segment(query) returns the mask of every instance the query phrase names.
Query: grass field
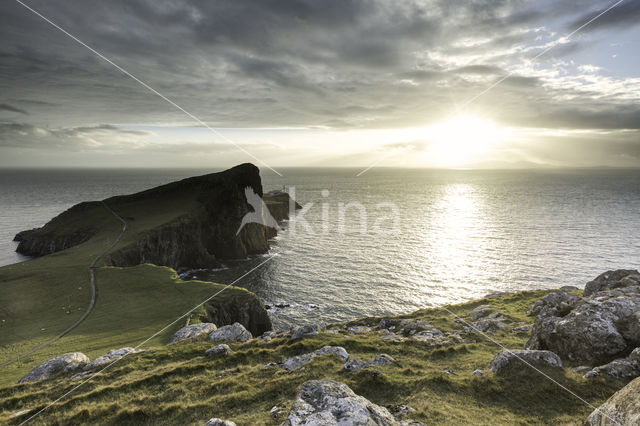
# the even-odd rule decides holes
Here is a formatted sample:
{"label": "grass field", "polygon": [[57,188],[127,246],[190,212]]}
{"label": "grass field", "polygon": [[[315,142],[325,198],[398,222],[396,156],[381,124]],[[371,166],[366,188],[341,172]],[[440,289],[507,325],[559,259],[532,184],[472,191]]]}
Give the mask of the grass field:
{"label": "grass field", "polygon": [[[56,233],[72,232],[77,229],[93,228],[99,230],[88,241],[57,253],[0,268],[0,364],[11,360],[59,334],[80,318],[90,301],[89,266],[95,257],[108,247],[121,232],[122,223],[100,203],[93,203],[80,215],[62,217],[57,223]],[[97,286],[97,297],[94,309],[87,319],[67,335],[42,349],[0,369],[0,387],[14,383],[36,365],[62,353],[79,350],[91,357],[99,355],[111,349],[136,345],[209,296],[223,288],[220,284],[179,280],[174,270],[149,264],[144,264],[128,268],[100,267],[96,270]],[[140,235],[157,226],[175,219],[196,206],[197,192],[183,191],[175,196],[127,200],[115,203],[114,210],[127,221],[128,230],[113,251],[136,242]],[[232,287],[215,299],[221,304],[229,296],[254,297],[244,289]],[[166,343],[169,335],[181,326],[183,322],[175,325],[148,344]]]}
{"label": "grass field", "polygon": [[[340,334],[322,333],[312,338],[294,342],[285,336],[268,341],[255,340],[242,344],[232,344],[233,354],[225,358],[207,358],[203,352],[213,344],[203,339],[158,347],[127,357],[34,419],[36,424],[44,423],[175,424],[200,424],[213,416],[234,420],[238,425],[278,424],[283,421],[299,384],[311,379],[333,379],[346,383],[356,392],[381,405],[406,404],[418,410],[409,417],[427,424],[580,424],[593,409],[536,372],[526,368],[511,378],[500,378],[490,373],[477,377],[471,375],[476,368],[485,370],[490,359],[500,348],[494,343],[476,334],[468,334],[477,342],[436,347],[420,341],[391,342],[383,340],[377,331],[354,335],[342,330]],[[0,421],[17,423],[30,415],[9,419],[12,413],[27,409],[35,412],[77,384],[67,377],[35,384],[17,385],[0,389]],[[394,357],[398,364],[353,373],[344,372],[338,357],[324,356],[292,372],[274,368],[260,368],[265,364],[317,349],[325,345],[343,346],[353,356],[366,360],[377,354],[386,353]],[[566,368],[558,371],[546,371],[551,377],[597,407],[625,383],[608,378],[588,380]],[[513,321],[533,322],[525,313],[527,307],[546,293],[538,291],[496,296],[486,300],[449,307],[453,313],[468,320],[467,312],[482,303],[488,303]],[[424,319],[444,331],[461,330],[453,314],[444,309],[429,309],[402,316],[402,318]],[[521,348],[528,336],[499,330],[494,339],[509,348]],[[368,318],[350,324],[375,325],[379,318]],[[458,376],[443,373],[445,367],[453,370]],[[269,411],[278,405],[278,415]]]}

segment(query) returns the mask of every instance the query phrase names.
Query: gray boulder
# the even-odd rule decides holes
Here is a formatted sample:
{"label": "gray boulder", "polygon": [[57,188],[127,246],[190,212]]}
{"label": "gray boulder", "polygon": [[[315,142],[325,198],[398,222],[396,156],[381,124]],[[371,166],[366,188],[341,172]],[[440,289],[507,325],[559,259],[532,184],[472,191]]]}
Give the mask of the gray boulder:
{"label": "gray boulder", "polygon": [[620,270],[606,272],[588,283],[584,294],[588,296],[576,301],[574,295],[553,293],[533,305],[531,312],[538,314],[533,327],[531,337],[525,346],[529,349],[545,349],[553,351],[565,359],[576,361],[588,361],[592,365],[607,361],[624,354],[632,348],[640,346],[640,276],[630,274],[637,272],[632,270]]}
{"label": "gray boulder", "polygon": [[398,425],[398,423],[386,408],[374,404],[365,398],[354,393],[347,385],[333,381],[318,381],[312,380],[304,383],[297,393],[287,419],[282,425],[289,426],[303,425],[308,426],[341,425],[375,425],[379,426],[388,425]]}
{"label": "gray boulder", "polygon": [[558,355],[552,352],[544,350],[503,350],[493,357],[489,364],[488,369],[498,375],[506,375],[515,372],[526,370],[530,368],[529,364],[537,368],[542,367],[562,368],[563,364]]}
{"label": "gray boulder", "polygon": [[89,363],[89,358],[81,352],[74,352],[64,354],[44,362],[33,369],[26,375],[18,381],[19,384],[31,382],[36,382],[74,371]]}
{"label": "gray boulder", "polygon": [[338,356],[342,361],[346,361],[349,357],[348,353],[343,347],[337,346],[325,346],[313,352],[317,355],[327,355],[332,354]]}
{"label": "gray boulder", "polygon": [[103,355],[98,357],[92,361],[85,365],[83,369],[86,371],[93,370],[102,367],[111,363],[131,353],[139,352],[140,351],[130,347],[126,347],[109,351]]}
{"label": "gray boulder", "polygon": [[548,349],[558,354],[563,358],[576,361],[598,361],[616,356],[626,351],[630,347],[640,346],[640,330],[637,313],[640,309],[640,287],[635,287],[624,288],[599,292],[596,297],[587,298],[564,317],[551,316],[547,317],[539,316],[534,323],[531,336],[525,347],[529,349]]}
{"label": "gray boulder", "polygon": [[390,356],[386,354],[381,354],[374,357],[368,361],[368,365],[371,365],[384,366],[392,364],[396,362],[395,359]]}
{"label": "gray boulder", "polygon": [[253,337],[249,331],[240,323],[236,322],[231,325],[221,327],[214,331],[209,334],[209,339],[213,341],[230,341],[245,342],[249,340]]}
{"label": "gray boulder", "polygon": [[640,376],[640,348],[635,348],[628,357],[614,360],[606,364],[590,369],[585,373],[584,378],[591,378],[599,376],[601,374],[606,374],[619,379],[633,379]]}
{"label": "gray boulder", "polygon": [[[630,270],[619,269],[621,270],[608,271],[600,275],[593,280],[587,283],[583,292],[584,297],[590,296],[600,291],[633,285],[637,286],[640,279],[640,273],[636,270]],[[625,280],[628,276],[633,276],[629,279]]]}
{"label": "gray boulder", "polygon": [[342,361],[346,361],[349,357],[349,355],[343,347],[335,346],[325,346],[313,352],[292,357],[284,360],[276,365],[286,370],[290,371],[295,369],[314,360],[317,356],[328,355],[334,355],[339,357]]}
{"label": "gray boulder", "polygon": [[232,352],[231,351],[230,347],[226,344],[220,344],[206,350],[205,353],[206,356],[213,356],[228,355]]}
{"label": "gray boulder", "polygon": [[593,411],[589,417],[585,420],[585,425],[592,426],[634,426],[640,424],[640,398],[637,397],[640,393],[640,378],[637,378],[618,391],[597,409]]}
{"label": "gray boulder", "polygon": [[360,371],[368,366],[365,362],[357,358],[352,358],[343,365],[343,370],[347,371],[352,372]]}
{"label": "gray boulder", "polygon": [[217,329],[216,325],[211,323],[199,323],[197,324],[192,324],[184,327],[179,330],[173,335],[169,341],[169,343],[173,343],[182,340],[194,338],[204,334],[208,334]]}
{"label": "gray boulder", "polygon": [[477,332],[490,334],[494,334],[498,331],[507,329],[507,326],[498,319],[496,318],[485,317],[471,323],[470,326],[464,328],[463,330],[468,333],[473,332]]}
{"label": "gray boulder", "polygon": [[528,309],[527,314],[530,315],[543,315],[544,317],[555,316],[561,317],[564,316],[579,303],[582,299],[574,293],[569,293],[565,291],[556,292],[550,293],[536,302]]}
{"label": "gray boulder", "polygon": [[211,418],[206,422],[205,426],[236,426],[236,423],[232,422],[233,421],[224,420],[217,418]]}
{"label": "gray boulder", "polygon": [[484,305],[480,305],[475,308],[471,311],[470,311],[469,315],[472,319],[473,320],[477,320],[483,317],[485,317],[492,313],[492,310],[491,305],[485,304]]}
{"label": "gray boulder", "polygon": [[294,340],[300,339],[317,335],[322,328],[319,324],[310,324],[306,325],[300,326],[293,328],[291,335],[291,339]]}

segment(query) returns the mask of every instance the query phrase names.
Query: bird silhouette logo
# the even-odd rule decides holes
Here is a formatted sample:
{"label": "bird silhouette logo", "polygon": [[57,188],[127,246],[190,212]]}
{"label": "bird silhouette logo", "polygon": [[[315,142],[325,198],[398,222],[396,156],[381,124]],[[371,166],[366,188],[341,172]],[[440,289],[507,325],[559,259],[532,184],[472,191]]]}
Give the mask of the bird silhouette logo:
{"label": "bird silhouette logo", "polygon": [[266,205],[260,196],[254,192],[253,188],[247,186],[244,191],[247,202],[254,210],[245,214],[236,233],[237,236],[247,223],[255,223],[279,230],[280,230],[280,227],[269,211]]}

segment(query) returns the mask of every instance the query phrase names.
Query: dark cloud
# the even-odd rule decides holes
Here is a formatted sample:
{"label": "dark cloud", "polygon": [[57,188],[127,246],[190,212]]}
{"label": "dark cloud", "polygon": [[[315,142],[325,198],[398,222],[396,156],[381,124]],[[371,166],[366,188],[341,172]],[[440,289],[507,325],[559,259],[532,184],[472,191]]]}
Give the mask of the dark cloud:
{"label": "dark cloud", "polygon": [[8,104],[3,103],[1,104],[0,105],[0,111],[5,111],[22,114],[24,115],[28,115],[28,113],[26,110],[15,107]]}
{"label": "dark cloud", "polygon": [[[626,0],[621,3],[610,10],[589,25],[588,30],[604,29],[611,28],[617,29],[640,25],[640,2],[632,0]],[[582,15],[570,23],[570,28],[576,28],[596,17],[606,10],[611,4],[604,7],[599,3],[600,7],[588,13]]]}
{"label": "dark cloud", "polygon": [[[559,29],[576,28],[603,8],[597,0],[525,2],[521,0],[428,1],[418,0],[214,0],[113,0],[108,2],[77,0],[61,2],[33,0],[28,4],[213,127],[329,127],[347,129],[423,126],[442,118],[507,74],[514,75],[473,102],[468,111],[524,126],[606,129],[638,128],[638,117],[634,99],[622,93],[591,92],[574,84],[549,84],[549,79],[559,79],[573,72],[561,68],[563,63],[592,46],[587,38],[556,46],[538,62],[556,73],[539,73],[528,62],[561,35]],[[76,147],[107,146],[109,133],[116,148],[142,135],[124,132],[122,128],[98,123],[192,125],[191,119],[18,4],[6,1],[0,8],[0,110],[22,115],[23,124],[0,123],[1,143],[35,147],[50,138],[52,146]],[[638,22],[638,2],[628,1],[608,13],[588,28],[615,29]],[[20,132],[34,139],[30,143]]]}

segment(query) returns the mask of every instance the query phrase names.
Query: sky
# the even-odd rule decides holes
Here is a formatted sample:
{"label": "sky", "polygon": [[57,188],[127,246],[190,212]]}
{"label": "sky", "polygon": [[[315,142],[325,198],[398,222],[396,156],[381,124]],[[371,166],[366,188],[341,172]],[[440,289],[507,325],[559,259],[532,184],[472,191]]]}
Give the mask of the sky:
{"label": "sky", "polygon": [[[618,1],[420,0],[177,0],[20,0],[140,80],[136,81],[16,1],[6,0],[0,6],[0,167],[225,167],[249,161],[264,167],[304,166],[494,168],[567,167],[638,167],[640,160],[640,0],[625,0],[578,32],[570,34]],[[163,95],[163,99],[139,81]]]}

